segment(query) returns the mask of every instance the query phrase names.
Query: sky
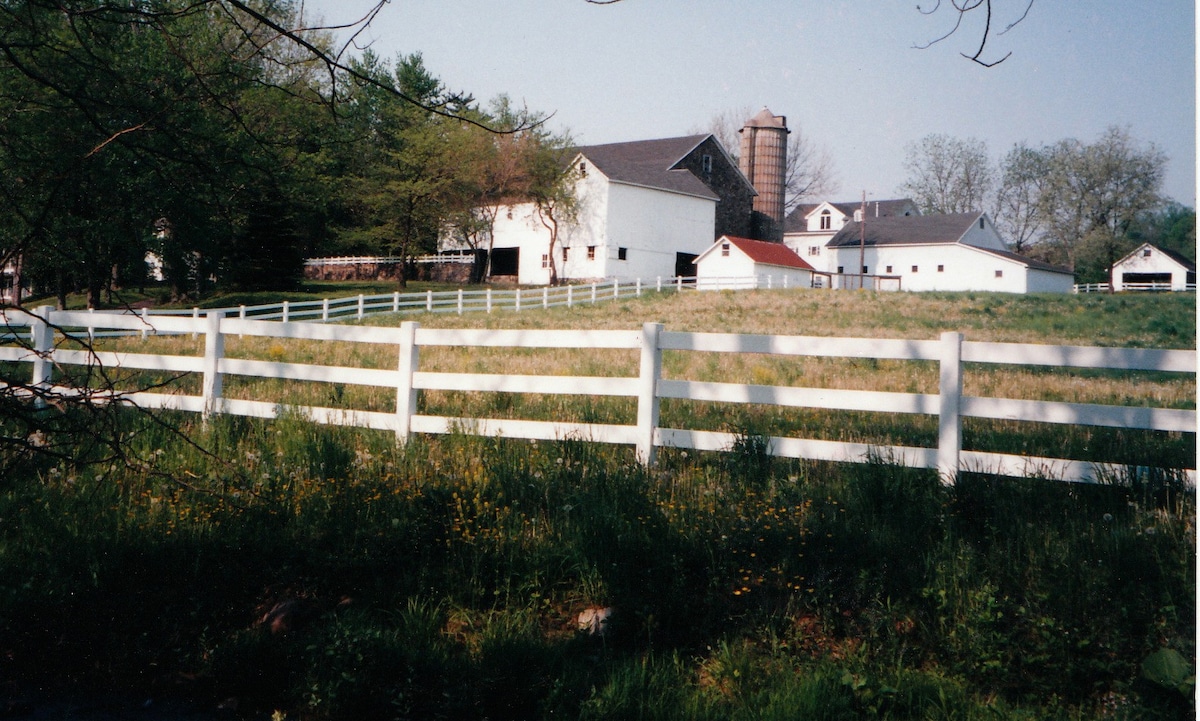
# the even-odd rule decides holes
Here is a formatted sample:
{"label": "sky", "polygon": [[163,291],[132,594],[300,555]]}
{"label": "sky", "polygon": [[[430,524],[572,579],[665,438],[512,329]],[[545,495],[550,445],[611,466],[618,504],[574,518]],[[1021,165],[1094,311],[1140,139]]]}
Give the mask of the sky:
{"label": "sky", "polygon": [[[503,93],[532,110],[553,114],[550,128],[568,132],[581,145],[680,136],[707,129],[716,115],[743,108],[767,107],[831,156],[839,189],[834,200],[900,197],[907,147],[931,133],[983,140],[997,160],[1017,142],[1039,147],[1068,137],[1092,143],[1110,126],[1124,127],[1143,147],[1152,144],[1169,157],[1163,192],[1183,204],[1196,207],[1196,24],[1194,0],[1035,0],[1023,22],[989,40],[982,59],[1009,58],[989,69],[961,57],[975,53],[982,35],[982,11],[969,16],[957,33],[925,49],[917,49],[952,29],[955,17],[947,0],[932,15],[919,12],[916,0],[627,0],[603,6],[579,0],[390,0],[359,41],[385,59],[420,51],[428,69],[451,89],[468,92],[483,102]],[[333,24],[359,20],[374,0],[305,0],[306,16]],[[993,30],[1002,29],[1024,12],[1029,0],[993,0]],[[928,10],[938,0],[920,0]]]}

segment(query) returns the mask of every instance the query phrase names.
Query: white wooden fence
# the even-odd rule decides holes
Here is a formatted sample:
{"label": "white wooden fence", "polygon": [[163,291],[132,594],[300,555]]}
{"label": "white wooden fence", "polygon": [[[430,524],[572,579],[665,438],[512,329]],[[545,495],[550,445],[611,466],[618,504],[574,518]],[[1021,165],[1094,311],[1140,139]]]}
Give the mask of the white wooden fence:
{"label": "white wooden fence", "polygon": [[[32,363],[32,384],[52,388],[54,366],[100,364],[112,368],[202,374],[201,395],[156,392],[113,393],[113,400],[153,408],[271,418],[286,410],[279,399],[243,400],[223,397],[223,378],[232,375],[382,387],[396,390],[395,412],[374,412],[310,406],[285,408],[321,423],[366,427],[394,432],[401,441],[415,433],[440,434],[456,432],[539,440],[573,439],[633,445],[641,462],[653,465],[657,447],[727,450],[739,439],[732,433],[659,426],[659,404],[663,398],[801,408],[935,415],[939,418],[938,446],[931,448],[778,437],[768,438],[769,452],[777,456],[848,462],[883,460],[914,468],[936,469],[947,483],[964,470],[1092,483],[1124,475],[1128,468],[1085,460],[1033,457],[962,449],[962,419],[968,417],[1195,433],[1197,411],[964,396],[962,390],[964,363],[1093,368],[1195,374],[1196,351],[1057,346],[965,341],[959,333],[945,333],[937,340],[895,340],[670,332],[653,323],[636,330],[517,330],[427,329],[410,320],[397,327],[346,326],[231,318],[216,310],[202,318],[159,316],[146,319],[137,316],[43,309],[33,313],[11,310],[0,319],[30,332],[30,347],[0,347],[0,361]],[[940,382],[937,394],[881,392],[665,379],[661,372],[663,351],[732,353],[930,361],[940,365]],[[639,374],[632,377],[512,375],[431,372],[420,370],[420,349],[434,346],[526,348],[628,349],[640,352]],[[421,414],[418,390],[623,396],[637,399],[635,425],[449,417]],[[274,362],[225,357],[225,338],[229,335],[383,344],[397,348],[397,365],[389,370]],[[135,332],[146,330],[148,321],[152,332],[205,334],[204,356],[179,356],[55,348],[63,331],[85,334],[88,325]],[[1195,484],[1195,468],[1180,469]]]}
{"label": "white wooden fence", "polygon": [[[1122,292],[1171,292],[1176,290],[1171,282],[1164,283],[1123,283]],[[1110,284],[1106,282],[1101,283],[1077,284],[1073,286],[1074,293],[1110,293]],[[1187,292],[1196,292],[1196,283],[1187,283],[1184,289]]]}

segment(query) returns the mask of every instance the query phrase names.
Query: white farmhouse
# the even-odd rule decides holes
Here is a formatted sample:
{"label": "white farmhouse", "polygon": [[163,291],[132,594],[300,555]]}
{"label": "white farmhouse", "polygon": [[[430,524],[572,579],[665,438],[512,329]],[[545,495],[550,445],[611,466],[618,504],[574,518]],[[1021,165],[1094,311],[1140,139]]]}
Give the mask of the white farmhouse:
{"label": "white farmhouse", "polygon": [[1017,293],[1056,292],[1069,293],[1073,288],[1073,273],[1068,269],[1035,260],[1010,252],[987,216],[979,212],[921,216],[867,217],[865,224],[853,221],[844,225],[826,245],[828,270],[841,276],[869,275],[879,288],[919,291],[991,291]]}
{"label": "white farmhouse", "polygon": [[[823,201],[818,203],[798,205],[787,217],[784,224],[784,243],[818,269],[831,270],[827,267],[825,246],[848,222],[860,220],[864,213],[864,204],[859,201],[836,202]],[[919,215],[919,209],[911,199],[892,199],[888,200],[876,200],[865,204],[865,212],[868,219],[886,217]]]}
{"label": "white farmhouse", "polygon": [[1132,252],[1116,262],[1112,269],[1112,282],[1114,291],[1154,289],[1178,291],[1195,290],[1196,276],[1196,264],[1177,253],[1145,242]]}
{"label": "white farmhouse", "polygon": [[783,243],[754,240],[725,235],[720,238],[696,259],[696,287],[700,290],[710,290],[773,287],[812,287],[814,268]]}

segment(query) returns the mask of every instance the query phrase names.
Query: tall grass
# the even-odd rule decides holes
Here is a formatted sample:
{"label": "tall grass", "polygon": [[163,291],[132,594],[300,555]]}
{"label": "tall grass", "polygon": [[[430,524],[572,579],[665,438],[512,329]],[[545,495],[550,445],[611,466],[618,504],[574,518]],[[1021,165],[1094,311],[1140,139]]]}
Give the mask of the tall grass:
{"label": "tall grass", "polygon": [[[787,423],[826,433],[926,434],[929,427],[882,429],[873,415],[775,418],[698,409],[740,436],[731,452],[713,454],[664,449],[656,469],[639,467],[630,449],[563,440],[549,443],[466,437],[415,438],[401,448],[386,434],[317,426],[289,416],[273,421],[164,415],[123,419],[132,454],[153,464],[112,467],[34,459],[0,483],[0,670],[6,694],[41,687],[60,694],[92,688],[189,697],[202,709],[233,697],[247,719],[285,712],[288,718],[996,719],[1184,718],[1195,711],[1189,681],[1142,668],[1165,649],[1189,660],[1195,653],[1195,496],[1177,477],[1145,473],[1089,487],[969,474],[947,489],[932,474],[886,464],[838,465],[777,459],[767,454],[763,435]],[[1159,377],[1128,386],[1112,373],[1080,376],[1089,398],[1163,387],[1188,408],[1195,393]],[[714,295],[695,313],[722,313],[754,333],[770,329],[749,324],[765,294]],[[1110,438],[1129,457],[1194,454],[1194,438]],[[554,315],[554,322],[633,324],[638,314],[674,313],[684,300],[628,302],[630,316],[606,320],[589,313]],[[829,372],[924,388],[926,370],[884,364]],[[852,328],[871,304],[917,304],[910,296],[828,295],[850,310]],[[612,608],[607,634],[592,636],[578,628],[581,611]],[[798,379],[789,364],[747,364],[735,372]],[[961,299],[1009,318],[1025,306],[990,298]],[[701,361],[678,372],[723,375],[722,359]],[[279,353],[353,353],[350,348],[287,346]],[[597,403],[581,414],[624,415],[629,409]],[[494,399],[430,399],[471,409]],[[966,426],[988,442],[1008,429]],[[247,341],[245,354],[276,352]],[[933,316],[951,300],[930,297]],[[989,332],[1027,336],[1033,331],[1008,328]],[[451,352],[430,362],[457,364]]]}

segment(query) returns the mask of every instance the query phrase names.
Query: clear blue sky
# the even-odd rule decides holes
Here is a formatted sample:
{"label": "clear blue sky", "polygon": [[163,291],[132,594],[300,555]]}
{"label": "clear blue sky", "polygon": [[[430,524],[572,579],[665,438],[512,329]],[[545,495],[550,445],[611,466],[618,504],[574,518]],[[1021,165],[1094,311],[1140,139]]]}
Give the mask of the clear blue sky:
{"label": "clear blue sky", "polygon": [[[573,0],[391,0],[364,36],[381,57],[420,51],[429,69],[450,87],[486,100],[503,93],[535,110],[556,113],[550,125],[587,144],[676,136],[704,127],[721,110],[767,106],[832,154],[842,199],[894,197],[905,178],[905,146],[931,132],[982,139],[997,158],[1020,140],[1036,146],[1069,137],[1092,142],[1108,125],[1126,126],[1134,137],[1168,154],[1165,194],[1196,207],[1196,20],[1193,0],[1036,0],[1025,21],[989,42],[985,58],[1013,54],[996,68],[983,68],[959,56],[977,49],[980,26],[967,24],[954,36],[926,50],[913,49],[947,32],[954,18],[945,8],[930,17],[917,12],[915,0],[629,0],[604,6]],[[333,23],[358,19],[373,0],[306,0],[306,13]],[[1026,0],[993,0],[995,25],[1002,27],[1024,11]]]}

